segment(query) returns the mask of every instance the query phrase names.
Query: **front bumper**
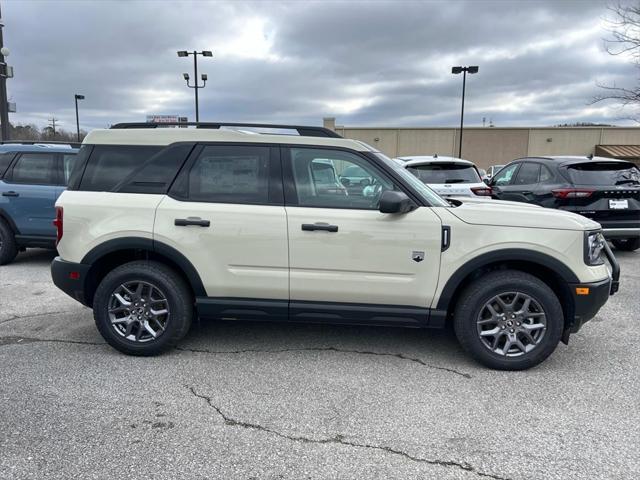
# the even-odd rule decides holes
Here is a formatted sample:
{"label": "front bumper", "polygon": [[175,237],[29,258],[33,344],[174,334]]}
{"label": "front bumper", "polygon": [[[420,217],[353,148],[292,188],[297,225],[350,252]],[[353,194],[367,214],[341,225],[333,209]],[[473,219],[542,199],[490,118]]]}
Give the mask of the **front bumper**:
{"label": "front bumper", "polygon": [[87,274],[92,265],[70,262],[63,260],[58,256],[52,261],[51,268],[51,272],[53,283],[60,289],[68,295],[84,305],[88,305],[85,295],[85,286],[87,278]]}
{"label": "front bumper", "polygon": [[580,330],[583,324],[593,318],[607,301],[609,296],[613,295],[618,291],[619,287],[620,268],[618,263],[609,246],[605,242],[604,253],[611,267],[611,277],[598,282],[588,283],[570,284],[571,293],[573,298],[574,310],[574,319],[567,333],[574,333]]}

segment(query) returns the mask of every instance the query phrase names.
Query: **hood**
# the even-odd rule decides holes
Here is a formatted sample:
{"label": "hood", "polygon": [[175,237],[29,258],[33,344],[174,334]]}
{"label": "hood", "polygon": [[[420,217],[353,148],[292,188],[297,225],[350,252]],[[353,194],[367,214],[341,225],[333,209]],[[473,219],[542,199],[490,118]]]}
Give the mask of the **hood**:
{"label": "hood", "polygon": [[576,230],[580,231],[597,229],[601,228],[599,224],[583,216],[569,212],[555,209],[544,208],[534,205],[516,202],[509,202],[496,200],[472,201],[460,199],[462,205],[448,210],[454,215],[466,223],[481,225],[495,225],[499,226],[570,230]]}
{"label": "hood", "polygon": [[448,200],[452,200],[457,203],[466,204],[489,204],[493,205],[497,204],[502,205],[510,205],[519,207],[540,208],[544,208],[538,205],[520,202],[493,199],[489,197],[475,196],[470,197],[464,196],[457,197],[454,195],[447,198]]}

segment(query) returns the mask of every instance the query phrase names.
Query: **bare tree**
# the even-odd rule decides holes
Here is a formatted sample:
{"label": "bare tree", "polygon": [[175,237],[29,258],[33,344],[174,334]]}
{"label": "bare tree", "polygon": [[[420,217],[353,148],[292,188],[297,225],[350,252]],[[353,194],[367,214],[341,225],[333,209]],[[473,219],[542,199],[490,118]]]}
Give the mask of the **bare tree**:
{"label": "bare tree", "polygon": [[[620,3],[607,7],[613,16],[607,20],[609,25],[607,29],[609,33],[609,37],[605,39],[606,51],[612,56],[628,56],[635,65],[638,72],[636,83],[640,78],[640,2],[635,1],[627,4]],[[630,107],[635,112],[629,117],[639,122],[637,113],[640,106],[640,84],[630,87],[621,87],[615,84],[609,85],[596,83],[604,92],[594,97],[591,104],[606,100],[611,100],[617,103],[622,107]]]}

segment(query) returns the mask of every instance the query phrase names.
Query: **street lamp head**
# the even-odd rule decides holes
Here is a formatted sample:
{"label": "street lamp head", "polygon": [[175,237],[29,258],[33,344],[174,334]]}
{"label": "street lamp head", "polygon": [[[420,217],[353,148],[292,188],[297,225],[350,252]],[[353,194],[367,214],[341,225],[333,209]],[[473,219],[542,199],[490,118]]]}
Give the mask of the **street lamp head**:
{"label": "street lamp head", "polygon": [[453,74],[458,74],[462,73],[463,69],[463,67],[461,66],[453,66],[451,72]]}
{"label": "street lamp head", "polygon": [[78,100],[84,100],[85,98],[85,96],[84,95],[76,94],[75,95],[75,99]]}
{"label": "street lamp head", "polygon": [[210,51],[202,51],[202,55],[206,57],[212,57],[212,52]]}
{"label": "street lamp head", "polygon": [[186,51],[178,51],[177,53],[178,57],[186,57],[188,56],[188,52]]}
{"label": "street lamp head", "polygon": [[186,81],[190,81],[189,80],[190,77],[188,73],[183,73],[183,76]]}
{"label": "street lamp head", "polygon": [[10,53],[9,49],[7,47],[4,47],[0,48],[0,54],[5,57],[8,57]]}
{"label": "street lamp head", "polygon": [[202,74],[201,77],[202,80],[206,82],[208,79],[208,78],[207,74]]}
{"label": "street lamp head", "polygon": [[473,74],[478,73],[479,69],[479,67],[477,66],[469,66],[467,69],[467,70],[469,74]]}

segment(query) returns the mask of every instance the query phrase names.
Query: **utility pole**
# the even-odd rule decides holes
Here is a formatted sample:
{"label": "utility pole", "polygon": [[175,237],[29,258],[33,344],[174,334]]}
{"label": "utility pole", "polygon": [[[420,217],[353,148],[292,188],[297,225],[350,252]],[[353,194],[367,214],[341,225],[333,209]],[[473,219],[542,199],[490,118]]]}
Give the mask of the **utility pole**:
{"label": "utility pole", "polygon": [[51,127],[53,132],[53,140],[55,140],[56,134],[56,123],[58,120],[52,114],[52,118],[48,120],[49,122],[49,127]]}
{"label": "utility pole", "polygon": [[3,141],[9,140],[9,130],[8,107],[8,101],[6,85],[6,78],[7,69],[5,56],[6,50],[4,49],[3,36],[3,31],[4,23],[0,10],[0,65],[3,71],[0,74],[0,133]]}

